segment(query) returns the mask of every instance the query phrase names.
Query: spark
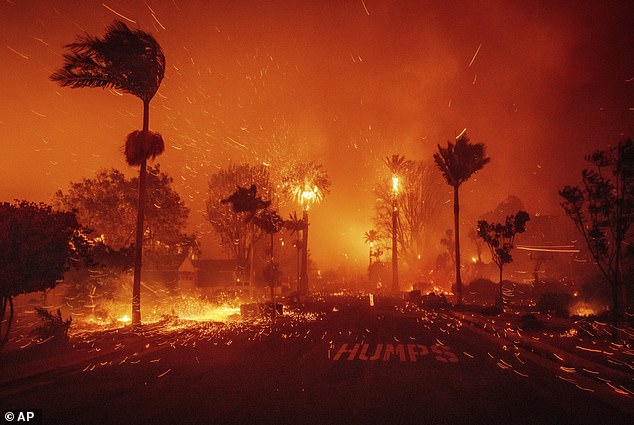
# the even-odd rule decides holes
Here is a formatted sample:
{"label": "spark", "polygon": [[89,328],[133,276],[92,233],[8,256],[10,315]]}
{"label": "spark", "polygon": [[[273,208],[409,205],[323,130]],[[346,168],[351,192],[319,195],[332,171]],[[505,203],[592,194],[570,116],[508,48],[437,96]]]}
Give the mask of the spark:
{"label": "spark", "polygon": [[365,13],[368,15],[366,16],[370,16],[370,13],[364,1],[365,0],[361,0],[361,2],[365,11]]}
{"label": "spark", "polygon": [[132,23],[137,23],[137,21],[135,21],[116,11],[104,3],[102,3],[102,6],[121,18],[126,20]]}
{"label": "spark", "polygon": [[480,43],[476,50],[476,51],[471,60],[468,66],[468,67],[472,67],[471,66],[474,62],[482,46],[482,44]]}
{"label": "spark", "polygon": [[27,60],[31,58],[27,55],[16,50],[10,46],[8,45],[6,45],[7,48],[24,59],[25,59]]}
{"label": "spark", "polygon": [[578,249],[569,249],[566,247],[532,247],[519,245],[515,247],[520,250],[531,251],[543,252],[564,253],[578,253],[581,251]]}
{"label": "spark", "polygon": [[560,369],[568,373],[576,373],[576,369],[575,368],[571,368],[562,366],[560,366]]}
{"label": "spark", "polygon": [[50,46],[49,43],[46,42],[42,39],[37,37],[31,36],[29,36],[33,39],[41,43],[46,46]]}
{"label": "spark", "polygon": [[157,378],[161,378],[166,375],[170,372],[171,372],[172,369],[170,368],[168,369],[164,372],[161,374],[157,376]]}
{"label": "spark", "polygon": [[467,128],[465,128],[454,138],[457,140],[464,135],[467,130]]}

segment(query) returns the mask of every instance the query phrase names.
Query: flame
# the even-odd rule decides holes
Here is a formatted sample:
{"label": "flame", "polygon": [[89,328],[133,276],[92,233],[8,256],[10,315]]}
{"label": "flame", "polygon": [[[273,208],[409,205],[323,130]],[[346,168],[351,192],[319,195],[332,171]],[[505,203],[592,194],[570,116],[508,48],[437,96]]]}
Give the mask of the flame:
{"label": "flame", "polygon": [[592,306],[588,304],[582,302],[577,304],[571,309],[572,316],[573,315],[585,317],[598,314],[599,312]]}
{"label": "flame", "polygon": [[392,190],[394,194],[398,194],[399,190],[399,178],[397,175],[393,175],[392,178]]}

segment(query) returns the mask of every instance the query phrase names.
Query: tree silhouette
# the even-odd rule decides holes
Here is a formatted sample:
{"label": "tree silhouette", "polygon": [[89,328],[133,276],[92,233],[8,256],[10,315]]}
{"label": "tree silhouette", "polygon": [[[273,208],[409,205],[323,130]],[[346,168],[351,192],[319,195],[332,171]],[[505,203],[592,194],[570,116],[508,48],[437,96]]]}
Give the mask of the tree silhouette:
{"label": "tree silhouette", "polygon": [[279,275],[279,263],[275,262],[274,253],[274,235],[280,231],[284,226],[284,221],[278,213],[278,212],[267,208],[270,202],[266,203],[267,205],[260,212],[255,214],[253,217],[254,224],[264,232],[270,236],[269,266],[270,294],[271,294],[272,310],[273,317],[275,317],[277,313],[275,298],[275,288]]}
{"label": "tree silhouette", "polygon": [[446,149],[438,145],[438,152],[434,154],[434,159],[438,167],[449,185],[453,187],[454,197],[454,213],[455,255],[457,304],[462,304],[462,284],[460,272],[460,248],[459,215],[459,188],[466,181],[476,172],[484,167],[490,160],[485,154],[485,148],[484,144],[474,144],[470,143],[466,133],[457,138],[455,145],[448,141]]}
{"label": "tree silhouette", "polygon": [[589,155],[585,158],[593,165],[595,169],[584,169],[582,173],[582,186],[565,186],[559,193],[564,199],[562,206],[583,237],[589,250],[601,272],[610,286],[612,294],[612,312],[613,334],[616,338],[619,319],[627,304],[626,286],[623,280],[623,262],[627,247],[631,247],[631,237],[630,228],[634,219],[634,144],[630,138],[616,146]]}
{"label": "tree silhouette", "polygon": [[295,211],[289,215],[289,219],[284,222],[284,227],[290,231],[291,235],[295,234],[296,238],[294,242],[294,246],[296,250],[297,255],[296,262],[297,285],[298,285],[297,289],[300,290],[299,286],[300,280],[300,255],[302,251],[302,242],[300,238],[300,231],[303,231],[305,228],[305,223],[302,219],[298,218],[297,214]]}
{"label": "tree silhouette", "polygon": [[[397,242],[400,257],[412,270],[420,264],[419,255],[425,253],[432,239],[432,234],[437,233],[435,228],[440,214],[445,214],[444,198],[445,190],[441,184],[442,178],[437,168],[428,161],[410,161],[409,165],[400,171],[401,178],[399,182],[400,186],[398,198]],[[374,190],[377,200],[374,221],[377,230],[384,240],[392,239],[393,200],[392,184],[385,180],[376,185]]]}
{"label": "tree silhouette", "polygon": [[[134,243],[138,178],[126,178],[121,171],[112,168],[97,171],[93,177],[84,178],[76,182],[70,182],[68,189],[56,192],[54,206],[58,209],[76,212],[79,222],[96,233],[96,237],[102,240],[105,245],[115,250],[130,248]],[[144,223],[144,248],[146,261],[154,256],[174,255],[193,243],[193,236],[184,233],[189,214],[189,210],[179,195],[173,188],[173,178],[161,170],[159,163],[147,168],[147,192]]]}
{"label": "tree silhouette", "polygon": [[[85,256],[88,251],[88,245],[74,213],[66,212],[54,212],[51,206],[23,201],[18,201],[11,203],[0,203],[0,277],[0,325],[5,324],[4,332],[0,326],[0,348],[8,341],[13,317],[13,297],[20,294],[35,292],[55,287],[67,269],[71,259],[77,260],[79,256]],[[5,320],[8,307],[8,316]]]}
{"label": "tree silhouette", "polygon": [[130,30],[123,22],[115,20],[106,30],[104,37],[100,38],[87,35],[80,37],[73,43],[66,45],[69,52],[64,54],[64,64],[62,68],[51,75],[51,79],[64,87],[77,88],[91,87],[112,88],[131,94],[143,101],[143,125],[141,131],[136,131],[128,135],[125,146],[126,161],[131,165],[139,165],[139,188],[135,250],[135,261],[132,306],[132,324],[136,326],[141,323],[140,303],[140,281],[141,277],[146,171],[147,160],[161,154],[164,149],[164,143],[160,134],[149,132],[149,104],[156,93],[163,79],[165,68],[165,58],[159,43],[149,34],[140,30]]}
{"label": "tree silhouette", "polygon": [[379,241],[379,233],[376,229],[372,229],[370,230],[365,232],[363,238],[364,236],[364,240],[369,246],[369,267],[371,267],[372,263],[373,252],[374,244]]}
{"label": "tree silhouette", "polygon": [[303,212],[302,221],[305,223],[302,232],[303,239],[302,244],[302,259],[300,277],[300,292],[307,293],[309,288],[308,281],[308,231],[309,227],[308,210],[311,204],[320,202],[330,190],[330,179],[326,171],[322,165],[313,161],[290,164],[288,168],[284,170],[281,185],[283,193],[290,199],[298,203],[299,206],[303,207]]}
{"label": "tree silhouette", "polygon": [[[263,236],[263,232],[252,223],[248,205],[241,205],[240,196],[235,194],[237,186],[246,190],[245,198],[251,198],[251,203],[255,197],[248,193],[251,186],[255,185],[262,198],[276,202],[275,188],[270,182],[269,168],[261,165],[254,166],[247,164],[240,165],[232,165],[211,175],[208,184],[208,198],[206,204],[207,218],[213,230],[219,238],[220,242],[226,253],[236,260],[239,273],[245,273],[249,269],[249,279],[252,283],[253,273],[253,248],[256,242]],[[234,212],[232,203],[229,199],[234,193],[236,197],[231,199],[237,201],[236,208],[245,212]],[[229,202],[223,203],[223,198]]]}
{"label": "tree silhouette", "polygon": [[411,166],[412,162],[405,159],[405,157],[399,154],[394,154],[383,159],[385,164],[391,172],[392,186],[390,193],[391,205],[391,217],[392,221],[391,225],[392,245],[392,291],[399,291],[398,270],[398,237],[399,215],[397,206],[399,191],[401,185],[400,181],[403,177],[404,171]]}
{"label": "tree silhouette", "polygon": [[237,185],[237,190],[227,198],[220,201],[224,204],[231,203],[232,207],[234,213],[246,213],[245,222],[247,222],[254,218],[255,215],[258,211],[269,207],[272,201],[264,201],[261,197],[257,197],[257,188],[255,184],[252,184],[248,189]]}
{"label": "tree silhouette", "polygon": [[485,220],[479,220],[477,229],[478,235],[482,238],[489,248],[493,259],[499,270],[499,306],[503,311],[505,305],[503,287],[502,283],[503,277],[503,265],[512,262],[512,257],[510,253],[513,247],[515,236],[519,233],[523,233],[526,228],[526,224],[530,219],[529,214],[521,210],[514,215],[507,215],[504,223],[490,223]]}

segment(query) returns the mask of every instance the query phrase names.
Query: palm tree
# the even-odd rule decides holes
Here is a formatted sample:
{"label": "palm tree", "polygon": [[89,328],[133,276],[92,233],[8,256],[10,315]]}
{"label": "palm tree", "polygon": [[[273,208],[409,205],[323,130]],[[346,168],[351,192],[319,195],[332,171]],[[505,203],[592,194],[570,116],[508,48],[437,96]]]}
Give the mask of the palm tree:
{"label": "palm tree", "polygon": [[372,265],[373,248],[375,243],[379,240],[379,235],[377,231],[378,230],[372,229],[364,233],[364,237],[365,243],[369,244],[370,248],[369,253],[369,267],[373,266]]}
{"label": "palm tree", "polygon": [[304,232],[305,224],[303,220],[297,216],[297,212],[294,211],[293,213],[289,214],[289,219],[284,222],[284,227],[289,230],[290,230],[291,234],[295,234],[297,238],[294,243],[297,253],[296,267],[297,279],[297,287],[298,291],[302,289],[298,286],[300,285],[300,254],[302,250],[302,241],[299,239],[300,235],[300,231]]}
{"label": "palm tree", "polygon": [[256,223],[254,219],[260,210],[267,210],[272,201],[266,201],[257,195],[257,186],[253,184],[248,188],[238,186],[234,192],[226,198],[219,201],[223,204],[230,203],[235,214],[245,213],[244,223],[249,224],[251,235],[251,242],[249,245],[249,258],[250,262],[249,271],[249,283],[253,286],[255,282],[254,263],[254,258]]}
{"label": "palm tree", "polygon": [[485,153],[485,145],[480,143],[476,144],[471,144],[466,134],[463,134],[457,138],[455,145],[448,141],[447,148],[443,148],[438,144],[438,152],[434,154],[434,159],[441,172],[449,185],[453,187],[454,195],[454,214],[455,252],[456,288],[457,304],[462,304],[462,285],[460,271],[460,249],[459,216],[459,186],[466,181],[476,172],[484,167],[490,160]]}
{"label": "palm tree", "polygon": [[278,263],[274,261],[274,235],[282,229],[284,225],[284,221],[278,213],[277,211],[266,208],[253,217],[254,224],[270,236],[270,259],[269,266],[270,290],[272,306],[272,315],[275,319],[277,312],[275,298],[275,288],[278,278]]}
{"label": "palm tree", "polygon": [[331,182],[329,177],[322,165],[313,161],[308,162],[291,164],[285,171],[282,180],[282,190],[289,198],[296,201],[299,205],[303,207],[303,213],[302,220],[304,224],[302,231],[303,238],[302,245],[302,260],[300,278],[300,292],[307,293],[309,289],[307,265],[308,259],[308,228],[309,224],[308,215],[308,211],[311,204],[320,202],[329,191]]}
{"label": "palm tree", "polygon": [[395,293],[399,290],[398,273],[398,256],[397,237],[398,215],[397,198],[400,185],[399,181],[406,169],[412,165],[411,161],[406,160],[404,156],[398,154],[394,154],[390,157],[385,157],[384,162],[392,174],[392,289]]}
{"label": "palm tree", "polygon": [[91,87],[112,88],[138,97],[143,103],[143,126],[141,131],[136,131],[128,135],[125,146],[126,161],[133,166],[139,165],[139,192],[135,249],[135,261],[132,306],[132,325],[140,325],[140,287],[144,226],[143,228],[146,185],[146,168],[147,160],[161,154],[165,148],[161,134],[149,132],[149,103],[156,93],[163,79],[165,68],[165,58],[159,43],[149,34],[140,30],[130,30],[122,21],[115,21],[107,28],[103,39],[86,35],[65,46],[70,52],[64,54],[64,64],[62,68],[51,75],[51,79],[64,87],[77,88]]}

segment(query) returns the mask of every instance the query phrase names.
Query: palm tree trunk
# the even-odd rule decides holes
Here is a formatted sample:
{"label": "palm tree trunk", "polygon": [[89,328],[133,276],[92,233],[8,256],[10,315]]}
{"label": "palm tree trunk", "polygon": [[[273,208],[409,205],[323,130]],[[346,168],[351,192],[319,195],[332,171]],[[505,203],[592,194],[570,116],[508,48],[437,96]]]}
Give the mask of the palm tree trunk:
{"label": "palm tree trunk", "polygon": [[274,250],[274,233],[271,233],[270,236],[270,288],[272,307],[273,308],[272,317],[275,318],[276,316],[276,311],[275,290],[275,272],[273,263],[274,261],[273,248]]}
{"label": "palm tree trunk", "polygon": [[296,244],[296,276],[297,292],[301,292],[300,268],[301,250],[302,252],[301,246],[301,242],[298,237]]}
{"label": "palm tree trunk", "polygon": [[308,211],[305,207],[303,214],[304,227],[302,231],[303,238],[302,249],[302,259],[300,279],[300,293],[304,294],[308,294],[308,278],[307,274],[308,244]]}
{"label": "palm tree trunk", "polygon": [[396,199],[394,199],[392,205],[392,289],[395,294],[399,291],[398,270],[398,259],[397,228],[398,220],[397,213],[398,215]]}
{"label": "palm tree trunk", "polygon": [[455,244],[455,248],[456,286],[456,290],[457,304],[460,305],[462,304],[462,284],[460,272],[460,244],[459,221],[459,186],[454,186],[454,216],[455,238],[454,236]]}
{"label": "palm tree trunk", "polygon": [[[137,326],[141,324],[141,314],[140,310],[141,294],[140,292],[143,244],[144,224],[144,215],[146,192],[146,168],[147,162],[145,157],[140,165],[139,172],[138,201],[137,223],[135,245],[135,258],[132,303],[132,325]],[[147,134],[149,127],[149,101],[143,100],[143,133]]]}

